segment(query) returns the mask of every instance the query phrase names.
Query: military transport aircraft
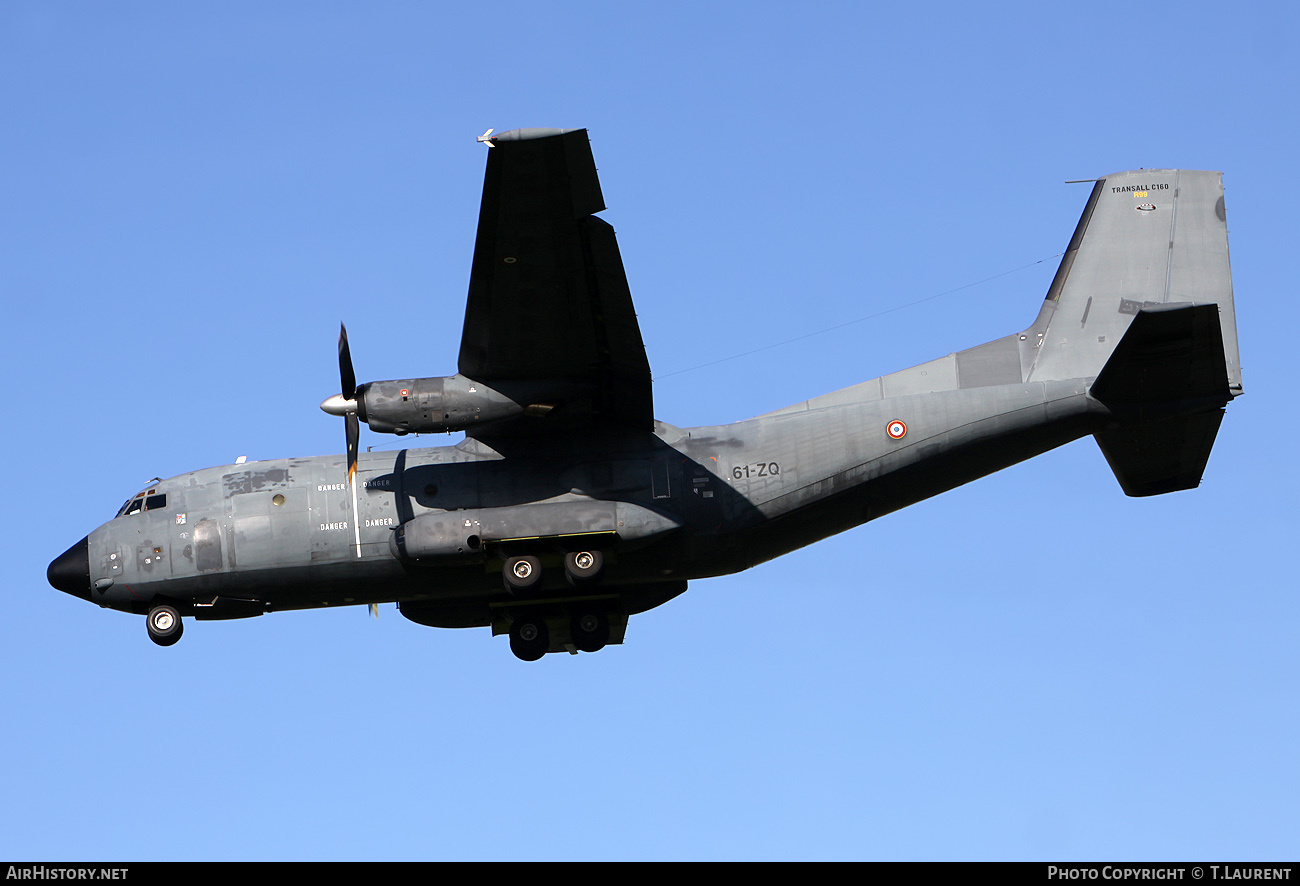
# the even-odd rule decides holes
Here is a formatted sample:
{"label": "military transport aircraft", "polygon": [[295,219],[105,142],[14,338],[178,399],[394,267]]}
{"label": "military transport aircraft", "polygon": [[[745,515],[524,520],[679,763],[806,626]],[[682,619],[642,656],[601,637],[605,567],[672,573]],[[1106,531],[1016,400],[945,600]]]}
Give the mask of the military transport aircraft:
{"label": "military transport aircraft", "polygon": [[[1036,320],[1024,331],[736,424],[682,429],[653,418],[651,374],[612,227],[594,215],[605,208],[586,130],[526,129],[478,137],[490,147],[456,375],[357,384],[344,329],[339,338],[340,391],[321,407],[346,421],[347,455],[236,463],[157,481],[128,499],[116,515],[49,564],[52,586],[104,607],[145,615],[149,637],[164,647],[180,639],[184,617],[224,620],[292,609],[395,601],[406,618],[435,627],[492,627],[522,660],[622,643],[629,618],[685,592],[689,580],[737,572],[1087,435],[1094,435],[1125,493],[1138,497],[1192,488],[1200,482],[1226,403],[1242,393],[1221,173],[1145,169],[1098,178]],[[382,433],[465,431],[458,445],[359,454],[359,421]]]}

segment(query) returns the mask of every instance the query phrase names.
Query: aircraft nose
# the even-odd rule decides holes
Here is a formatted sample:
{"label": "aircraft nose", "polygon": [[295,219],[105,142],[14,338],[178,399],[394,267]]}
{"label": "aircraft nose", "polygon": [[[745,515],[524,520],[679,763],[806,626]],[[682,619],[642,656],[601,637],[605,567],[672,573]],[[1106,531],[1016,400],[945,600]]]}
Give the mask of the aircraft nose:
{"label": "aircraft nose", "polygon": [[86,600],[90,601],[90,579],[88,545],[88,537],[76,543],[50,563],[47,572],[47,579],[54,588]]}

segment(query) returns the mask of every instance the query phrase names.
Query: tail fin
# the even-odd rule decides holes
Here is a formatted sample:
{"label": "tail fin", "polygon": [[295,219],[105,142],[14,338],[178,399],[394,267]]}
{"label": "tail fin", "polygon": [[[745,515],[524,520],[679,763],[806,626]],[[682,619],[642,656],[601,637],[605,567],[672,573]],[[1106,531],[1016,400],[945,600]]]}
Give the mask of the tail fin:
{"label": "tail fin", "polygon": [[1023,334],[1028,381],[1097,377],[1140,310],[1182,303],[1217,304],[1229,387],[1235,397],[1242,390],[1228,252],[1227,231],[1221,173],[1183,170],[1142,170],[1111,175],[1097,181],[1035,324]]}
{"label": "tail fin", "polygon": [[1183,170],[1143,170],[1116,174],[1097,181],[1036,322],[1021,338],[1028,380],[1095,378],[1089,393],[1107,406],[1117,423],[1095,436],[1124,491],[1130,495],[1152,495],[1198,486],[1222,417],[1222,407],[1242,390],[1228,251],[1225,209],[1221,173]]}

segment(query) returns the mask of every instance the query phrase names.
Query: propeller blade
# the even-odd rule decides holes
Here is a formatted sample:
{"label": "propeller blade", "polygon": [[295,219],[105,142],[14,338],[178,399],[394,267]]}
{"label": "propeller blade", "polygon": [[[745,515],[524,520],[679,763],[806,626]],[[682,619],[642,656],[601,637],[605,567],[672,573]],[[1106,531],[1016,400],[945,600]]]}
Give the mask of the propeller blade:
{"label": "propeller blade", "polygon": [[351,513],[357,557],[362,557],[356,479],[359,455],[359,418],[357,413],[358,405],[356,401],[358,390],[345,325],[341,323],[338,349],[342,393],[329,398],[320,405],[327,413],[344,416],[346,433],[347,482],[351,493]]}
{"label": "propeller blade", "polygon": [[348,412],[345,417],[347,442],[347,477],[349,485],[354,485],[358,461],[359,447],[359,421],[355,412]]}
{"label": "propeller blade", "polygon": [[369,606],[369,610],[372,617],[378,619],[378,604],[372,602]]}
{"label": "propeller blade", "polygon": [[338,348],[340,373],[342,387],[341,392],[346,399],[355,399],[355,394],[357,387],[356,378],[352,362],[345,325],[341,323]]}

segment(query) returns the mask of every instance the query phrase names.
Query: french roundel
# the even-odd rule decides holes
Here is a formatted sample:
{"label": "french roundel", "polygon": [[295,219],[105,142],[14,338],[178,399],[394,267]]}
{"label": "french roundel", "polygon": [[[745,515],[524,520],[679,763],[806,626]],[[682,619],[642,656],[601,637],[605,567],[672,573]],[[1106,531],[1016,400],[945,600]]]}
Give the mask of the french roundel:
{"label": "french roundel", "polygon": [[886,429],[888,436],[892,439],[902,439],[907,433],[907,426],[902,420],[894,420],[889,423]]}

